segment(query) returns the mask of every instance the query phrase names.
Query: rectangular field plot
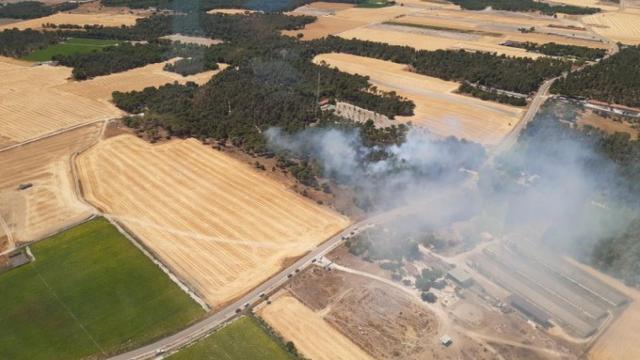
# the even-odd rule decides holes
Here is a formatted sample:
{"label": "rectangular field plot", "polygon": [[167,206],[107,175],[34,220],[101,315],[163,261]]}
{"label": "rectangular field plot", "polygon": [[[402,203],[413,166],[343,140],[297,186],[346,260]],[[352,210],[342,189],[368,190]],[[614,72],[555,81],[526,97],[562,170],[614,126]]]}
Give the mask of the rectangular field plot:
{"label": "rectangular field plot", "polygon": [[0,358],[16,360],[103,358],[123,350],[132,348],[178,330],[202,316],[205,312],[193,301],[158,268],[104,219],[96,219],[31,246],[36,261],[0,275]]}
{"label": "rectangular field plot", "polygon": [[285,338],[289,341],[293,341],[299,351],[306,357],[317,360],[347,359],[354,360],[373,359],[365,352],[325,321],[322,316],[307,307],[291,295],[286,294],[279,297],[270,304],[261,309],[259,314]]}
{"label": "rectangular field plot", "polygon": [[57,67],[45,65],[39,66],[27,66],[4,62],[0,58],[0,78],[2,78],[2,87],[0,87],[0,136],[7,138],[14,142],[22,142],[54,131],[79,125],[108,119],[120,115],[121,111],[112,105],[82,96],[55,89],[54,87],[66,83],[71,75],[71,69],[66,67]]}
{"label": "rectangular field plot", "polygon": [[69,55],[83,53],[88,53],[101,50],[106,47],[118,44],[118,41],[110,40],[91,39],[73,38],[66,41],[52,45],[34,52],[23,58],[24,60],[31,61],[50,61],[54,55]]}
{"label": "rectangular field plot", "polygon": [[348,225],[348,219],[289,190],[283,185],[261,174],[249,166],[191,139],[154,146],[128,134],[106,140],[78,157],[79,173],[87,199],[125,225],[153,252],[206,299],[209,304],[216,306],[233,299],[267,279],[280,269],[288,259],[304,254]]}
{"label": "rectangular field plot", "polygon": [[271,338],[268,334],[257,321],[249,317],[242,317],[207,337],[173,355],[167,359],[172,360],[213,359],[238,360],[255,359],[272,360],[285,360],[294,359],[275,339]]}
{"label": "rectangular field plot", "polygon": [[[0,76],[2,83],[0,90],[0,149],[5,146],[26,141],[57,131],[85,124],[116,118],[125,114],[109,102],[114,91],[126,91],[140,90],[150,86],[158,86],[175,82],[184,83],[191,81],[201,84],[205,83],[220,70],[208,71],[184,77],[176,73],[164,71],[163,67],[167,62],[153,64],[119,73],[98,77],[84,81],[71,81],[71,67],[42,65],[37,66],[0,57]],[[224,69],[226,65],[220,63],[220,69]]]}
{"label": "rectangular field plot", "polygon": [[455,136],[488,145],[497,144],[515,125],[523,114],[523,110],[519,108],[487,101],[454,93],[460,84],[456,82],[446,81],[431,77],[409,72],[406,65],[363,57],[344,54],[333,53],[318,55],[313,61],[317,63],[323,62],[344,72],[369,76],[372,84],[385,91],[394,91],[399,95],[411,99],[416,105],[414,116],[408,117],[397,116],[395,121],[402,122],[410,121],[415,125],[423,127],[440,136]]}
{"label": "rectangular field plot", "polygon": [[[24,242],[36,240],[56,232],[60,229],[78,222],[90,216],[93,211],[77,199],[71,173],[70,158],[73,153],[81,150],[97,140],[103,124],[92,124],[23,145],[0,151],[0,211],[0,222],[5,224],[12,240],[8,247]],[[21,190],[19,186],[28,184],[32,186]],[[0,252],[7,250],[0,244]]]}
{"label": "rectangular field plot", "polygon": [[0,26],[0,30],[16,28],[22,30],[30,28],[33,29],[38,29],[42,28],[43,24],[54,24],[58,25],[63,24],[69,24],[82,26],[87,25],[119,26],[123,25],[130,26],[135,25],[136,21],[140,16],[129,14],[108,14],[106,13],[86,14],[57,13],[49,16],[21,21]]}

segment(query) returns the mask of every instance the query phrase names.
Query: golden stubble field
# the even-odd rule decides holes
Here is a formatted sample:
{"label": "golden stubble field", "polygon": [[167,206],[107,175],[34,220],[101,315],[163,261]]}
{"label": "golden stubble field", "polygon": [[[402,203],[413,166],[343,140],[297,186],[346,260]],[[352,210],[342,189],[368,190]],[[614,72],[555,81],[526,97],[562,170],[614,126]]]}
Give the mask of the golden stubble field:
{"label": "golden stubble field", "polygon": [[[70,159],[72,154],[92,144],[99,136],[103,124],[92,124],[34,142],[12,148],[0,152],[0,215],[9,229],[15,242],[18,243],[36,240],[45,236],[56,232],[61,228],[71,225],[91,215],[92,209],[78,200],[71,174]],[[18,190],[18,185],[31,183],[33,187],[23,190]],[[6,249],[0,248],[0,252]]]}
{"label": "golden stubble field", "polygon": [[290,259],[304,254],[348,225],[348,219],[297,194],[245,164],[221,152],[213,150],[194,139],[178,140],[155,146],[130,135],[121,135],[107,140],[79,156],[77,162],[86,199],[124,225],[179,276],[187,282],[214,308],[239,296],[275,274]]}
{"label": "golden stubble field", "polygon": [[258,313],[262,317],[282,335],[286,340],[294,342],[297,348],[305,357],[316,360],[332,360],[336,359],[353,360],[367,360],[372,359],[369,355],[323,319],[321,315],[307,307],[290,294],[286,293],[274,299],[272,303],[261,308]]}
{"label": "golden stubble field", "polygon": [[0,58],[0,76],[2,83],[0,90],[0,148],[11,143],[25,141],[58,130],[96,121],[104,120],[120,115],[120,111],[112,105],[79,95],[74,94],[55,88],[70,81],[66,80],[71,76],[71,68],[44,65],[40,66],[28,66],[5,62]]}
{"label": "golden stubble field", "polygon": [[[347,7],[318,2],[301,7],[290,13],[296,15],[315,15],[319,19],[302,30],[283,31],[285,35],[296,36],[302,33],[302,39],[307,40],[333,35],[349,39],[356,39],[383,42],[395,45],[409,46],[423,50],[456,49],[491,52],[512,56],[536,58],[542,55],[517,48],[501,45],[507,41],[529,41],[539,43],[554,42],[564,44],[608,48],[608,44],[601,42],[599,36],[586,30],[576,30],[584,25],[575,19],[495,11],[462,11],[456,6],[434,2],[410,1],[403,6],[399,5],[375,9]],[[534,33],[522,33],[519,28],[536,28]]]}
{"label": "golden stubble field", "polygon": [[478,142],[487,145],[496,145],[514,127],[524,113],[522,108],[500,104],[454,93],[460,84],[414,73],[408,71],[406,65],[347,54],[332,53],[319,55],[314,59],[315,63],[325,63],[348,73],[364,75],[369,76],[372,84],[385,91],[395,91],[398,95],[411,99],[416,105],[413,117],[396,117],[396,121],[401,122],[411,121],[414,125],[425,128],[437,135],[444,136],[454,136]]}
{"label": "golden stubble field", "polygon": [[119,26],[124,25],[128,26],[135,25],[136,20],[141,17],[133,14],[115,14],[103,13],[85,14],[63,13],[58,13],[49,16],[17,22],[0,26],[0,30],[16,28],[23,30],[28,28],[35,29],[41,29],[45,23],[49,23],[58,25],[63,24],[69,24],[82,26],[87,25]]}
{"label": "golden stubble field", "polygon": [[[165,63],[151,64],[143,67],[79,82],[70,80],[72,70],[66,67],[45,65],[33,66],[32,64],[0,58],[0,76],[2,83],[0,90],[0,148],[15,143],[23,142],[53,132],[83,124],[102,121],[124,115],[121,111],[109,102],[113,91],[126,91],[141,90],[149,86],[158,86],[176,81],[180,83],[191,81],[201,84],[206,82],[219,71],[209,71],[185,77],[175,73],[164,71],[163,67]],[[226,66],[221,63],[221,70]]]}
{"label": "golden stubble field", "polygon": [[593,31],[608,39],[627,44],[636,45],[640,44],[640,13],[636,12],[626,11],[624,12],[611,12],[599,13],[582,18],[583,23],[589,25]]}

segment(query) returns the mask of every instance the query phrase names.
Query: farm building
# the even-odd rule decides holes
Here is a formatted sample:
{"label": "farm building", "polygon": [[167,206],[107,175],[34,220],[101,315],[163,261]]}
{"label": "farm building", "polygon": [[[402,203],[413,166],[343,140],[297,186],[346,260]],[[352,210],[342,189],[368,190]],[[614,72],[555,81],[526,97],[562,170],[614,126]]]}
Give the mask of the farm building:
{"label": "farm building", "polygon": [[470,286],[473,282],[473,279],[470,274],[462,269],[458,268],[456,268],[451,270],[447,273],[447,277],[459,284],[461,286],[466,287]]}
{"label": "farm building", "polygon": [[548,315],[542,310],[528,301],[521,297],[513,293],[508,299],[509,304],[521,312],[526,316],[538,324],[546,328],[551,326]]}

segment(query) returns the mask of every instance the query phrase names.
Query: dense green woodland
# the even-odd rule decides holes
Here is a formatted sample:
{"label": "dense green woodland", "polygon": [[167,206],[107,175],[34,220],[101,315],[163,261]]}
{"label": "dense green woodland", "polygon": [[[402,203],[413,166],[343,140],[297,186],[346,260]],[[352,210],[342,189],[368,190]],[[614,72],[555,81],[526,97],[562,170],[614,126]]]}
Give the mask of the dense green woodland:
{"label": "dense green woodland", "polygon": [[[218,8],[241,8],[271,12],[276,11],[289,11],[301,6],[317,0],[101,0],[101,3],[106,6],[127,6],[133,8],[142,8],[155,7],[161,9],[173,9],[182,11],[207,10]],[[347,3],[361,4],[369,2],[366,0],[326,0],[326,2]]]}
{"label": "dense green woodland", "polygon": [[640,107],[640,46],[630,46],[624,48],[618,53],[593,66],[588,67],[578,72],[573,72],[566,77],[555,82],[551,89],[553,93],[576,97],[582,97],[635,107]]}
{"label": "dense green woodland", "polygon": [[48,16],[57,12],[71,10],[77,8],[79,4],[68,2],[55,5],[46,5],[37,1],[22,1],[24,2],[11,3],[2,5],[0,3],[0,18],[30,19]]}
{"label": "dense green woodland", "polygon": [[432,51],[418,50],[405,46],[396,46],[375,42],[356,40],[348,40],[331,36],[326,39],[309,42],[311,47],[318,53],[333,52],[340,52],[403,63],[411,65],[415,72],[426,75],[453,81],[464,81],[493,88],[526,94],[535,92],[545,79],[553,78],[570,69],[570,63],[562,60],[543,57],[535,60],[527,58],[517,58],[481,52],[467,52],[463,50],[442,50]]}
{"label": "dense green woodland", "polygon": [[450,2],[460,6],[464,9],[471,10],[483,10],[489,7],[495,10],[501,10],[523,12],[538,11],[548,15],[553,15],[557,13],[574,14],[572,15],[593,14],[599,12],[599,8],[584,7],[569,5],[551,5],[540,1],[530,0],[450,0]]}
{"label": "dense green woodland", "polygon": [[21,31],[16,29],[7,29],[0,32],[0,55],[5,56],[18,58],[26,55],[30,53],[61,41],[64,38],[55,32],[41,32],[29,29]]}

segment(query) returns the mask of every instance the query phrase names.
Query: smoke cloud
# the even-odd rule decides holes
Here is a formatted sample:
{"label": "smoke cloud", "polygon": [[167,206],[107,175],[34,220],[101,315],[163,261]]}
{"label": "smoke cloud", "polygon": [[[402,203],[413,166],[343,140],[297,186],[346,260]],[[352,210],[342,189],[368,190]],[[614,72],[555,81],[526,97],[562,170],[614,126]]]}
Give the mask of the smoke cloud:
{"label": "smoke cloud", "polygon": [[[364,145],[360,134],[355,130],[321,129],[312,128],[295,134],[286,134],[279,129],[270,129],[265,134],[269,145],[275,152],[284,151],[296,156],[315,159],[326,177],[357,190],[357,196],[372,199],[378,212],[407,206],[413,208],[411,215],[388,225],[400,228],[405,232],[419,232],[462,221],[467,223],[468,235],[477,237],[481,234],[503,237],[525,237],[550,244],[580,255],[587,254],[598,239],[624,229],[631,219],[634,211],[618,203],[613,194],[611,177],[615,174],[615,166],[595,152],[592,146],[570,138],[548,144],[538,142],[522,141],[511,151],[489,162],[483,148],[476,144],[450,139],[439,139],[420,129],[411,128],[402,144],[382,147],[368,147]],[[382,152],[387,155],[381,158],[371,156]]]}

